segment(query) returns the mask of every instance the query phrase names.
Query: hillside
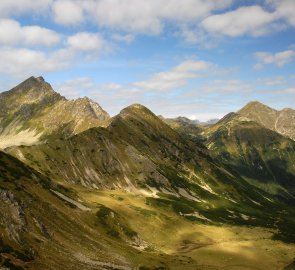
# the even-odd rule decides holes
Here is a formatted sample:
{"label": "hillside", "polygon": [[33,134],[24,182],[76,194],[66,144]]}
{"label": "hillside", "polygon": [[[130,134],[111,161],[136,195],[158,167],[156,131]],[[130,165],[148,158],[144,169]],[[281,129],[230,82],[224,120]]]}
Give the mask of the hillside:
{"label": "hillside", "polygon": [[0,263],[5,269],[93,269],[93,263],[91,257],[102,259],[97,265],[105,266],[113,264],[120,265],[121,269],[129,269],[128,264],[123,258],[119,247],[106,241],[94,224],[95,218],[95,211],[73,200],[69,203],[66,198],[75,196],[70,190],[55,183],[10,156],[0,152],[0,207],[1,211],[0,224]]}

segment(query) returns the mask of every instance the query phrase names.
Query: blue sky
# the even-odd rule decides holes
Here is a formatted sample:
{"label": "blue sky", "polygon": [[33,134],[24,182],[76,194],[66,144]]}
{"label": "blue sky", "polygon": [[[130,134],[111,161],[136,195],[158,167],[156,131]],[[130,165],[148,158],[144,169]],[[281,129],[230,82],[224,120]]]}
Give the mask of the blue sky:
{"label": "blue sky", "polygon": [[206,120],[213,118],[218,118],[231,111],[236,111],[250,101],[257,100],[278,109],[286,107],[294,108],[295,100],[295,0],[270,0],[250,1],[227,0],[221,1],[209,0],[40,0],[0,0],[0,91],[6,91],[28,77],[41,75],[53,86],[56,91],[69,98],[88,96],[97,102],[112,115],[133,103],[141,103],[156,113],[167,117],[186,116],[193,119]]}

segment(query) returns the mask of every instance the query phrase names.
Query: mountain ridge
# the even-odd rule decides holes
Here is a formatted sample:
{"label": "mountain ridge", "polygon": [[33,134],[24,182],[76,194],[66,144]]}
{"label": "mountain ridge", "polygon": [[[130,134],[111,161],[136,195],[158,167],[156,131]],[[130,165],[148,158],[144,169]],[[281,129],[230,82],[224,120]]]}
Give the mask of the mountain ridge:
{"label": "mountain ridge", "polygon": [[[21,269],[64,269],[181,270],[234,269],[238,265],[245,269],[279,269],[292,264],[295,250],[294,218],[295,192],[294,141],[269,129],[239,113],[228,114],[216,124],[200,128],[180,118],[179,125],[171,125],[141,104],[133,104],[121,110],[119,114],[111,118],[97,104],[86,97],[75,100],[65,100],[49,88],[42,78],[31,77],[17,89],[20,99],[14,103],[16,96],[10,93],[2,95],[0,102],[11,109],[0,120],[0,143],[4,136],[13,137],[11,131],[17,122],[19,134],[28,128],[44,131],[38,139],[29,145],[12,144],[0,154],[0,266]],[[6,105],[4,96],[11,95],[11,102]],[[28,103],[23,107],[18,107],[23,98]],[[26,100],[31,95],[37,99]],[[20,94],[25,91],[25,98]]]}

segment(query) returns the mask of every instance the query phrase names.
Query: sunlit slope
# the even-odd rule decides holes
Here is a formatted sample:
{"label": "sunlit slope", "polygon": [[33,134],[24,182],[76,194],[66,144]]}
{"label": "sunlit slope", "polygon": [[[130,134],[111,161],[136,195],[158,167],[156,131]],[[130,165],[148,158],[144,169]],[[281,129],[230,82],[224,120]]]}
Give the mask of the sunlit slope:
{"label": "sunlit slope", "polygon": [[[175,256],[169,265],[169,269],[281,269],[285,266],[293,262],[295,252],[293,244],[288,244],[275,240],[277,229],[250,226],[217,225],[207,220],[190,220],[190,218],[178,215],[173,210],[169,204],[160,204],[156,206],[149,201],[148,198],[116,190],[110,191],[98,191],[82,188],[78,191],[82,199],[90,203],[99,203],[103,204],[117,212],[123,214],[127,219],[131,221],[132,228],[137,231],[141,238],[145,240],[147,245],[145,249],[155,255],[164,253]],[[238,215],[235,211],[231,215]]]}

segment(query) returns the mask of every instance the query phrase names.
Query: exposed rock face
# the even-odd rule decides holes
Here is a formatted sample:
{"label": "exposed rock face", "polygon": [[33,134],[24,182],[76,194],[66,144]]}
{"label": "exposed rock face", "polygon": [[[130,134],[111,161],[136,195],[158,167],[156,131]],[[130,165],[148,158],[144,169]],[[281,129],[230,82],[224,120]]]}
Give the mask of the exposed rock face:
{"label": "exposed rock face", "polygon": [[258,123],[263,126],[267,128],[277,132],[294,140],[295,140],[295,110],[287,108],[280,111],[271,108],[259,102],[250,102],[243,108],[236,113],[239,115],[247,118]]}
{"label": "exposed rock face", "polygon": [[21,205],[14,196],[12,192],[0,189],[0,211],[1,209],[0,224],[3,226],[5,226],[8,236],[11,240],[16,242],[20,244],[21,242],[21,238],[20,234],[25,231],[25,229],[27,224],[23,208]]}
{"label": "exposed rock face", "polygon": [[92,127],[106,125],[110,118],[108,114],[95,102],[87,98],[80,98],[76,100],[68,100],[54,91],[50,85],[41,77],[31,77],[14,88],[6,92],[0,93],[0,148],[3,148],[15,145],[30,145],[39,143],[51,137],[59,136],[60,137],[67,137],[81,132]]}

